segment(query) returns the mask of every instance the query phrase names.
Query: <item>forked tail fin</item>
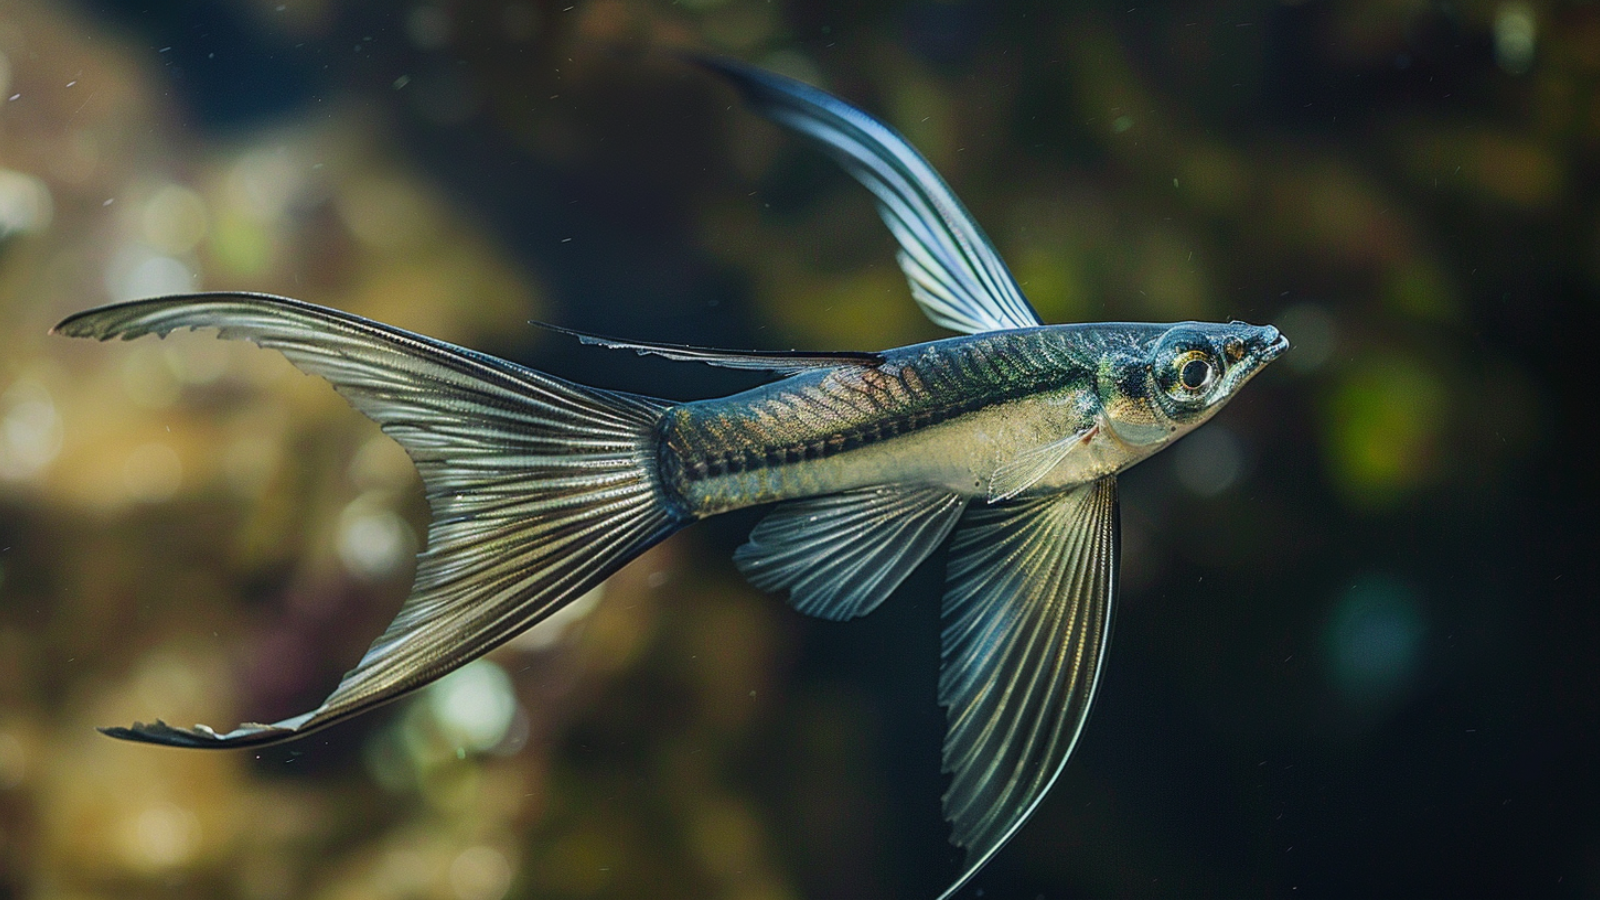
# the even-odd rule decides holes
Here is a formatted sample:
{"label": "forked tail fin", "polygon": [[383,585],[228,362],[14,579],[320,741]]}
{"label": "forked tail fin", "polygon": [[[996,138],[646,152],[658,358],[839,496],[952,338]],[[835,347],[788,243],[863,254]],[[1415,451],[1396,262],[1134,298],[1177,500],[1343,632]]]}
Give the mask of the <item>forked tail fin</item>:
{"label": "forked tail fin", "polygon": [[432,512],[426,550],[420,555],[412,593],[393,622],[319,709],[272,724],[247,724],[222,735],[201,724],[186,730],[158,722],[102,730],[117,738],[189,747],[233,747],[267,744],[299,736],[416,689],[496,647],[588,590],[633,558],[688,522],[659,485],[654,455],[656,424],[670,404],[645,397],[582,387],[509,362],[312,304],[266,295],[228,293],[173,296],[109,306],[71,316],[53,330],[69,336],[126,339],[187,328],[217,328],[222,339],[242,338],[281,352],[301,370],[321,376],[407,450],[421,473]]}

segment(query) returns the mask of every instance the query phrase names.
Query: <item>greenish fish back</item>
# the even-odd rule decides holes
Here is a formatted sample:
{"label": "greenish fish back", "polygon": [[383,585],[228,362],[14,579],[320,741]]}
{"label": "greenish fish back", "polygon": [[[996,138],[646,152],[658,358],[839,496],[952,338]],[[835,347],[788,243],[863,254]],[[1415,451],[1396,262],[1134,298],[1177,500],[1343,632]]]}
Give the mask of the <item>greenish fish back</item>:
{"label": "greenish fish back", "polygon": [[1058,329],[1038,328],[949,339],[885,352],[881,366],[849,366],[804,373],[728,397],[679,405],[662,417],[660,454],[662,481],[691,515],[706,516],[734,508],[864,486],[840,459],[992,407],[1044,393],[1090,384],[1092,368]]}

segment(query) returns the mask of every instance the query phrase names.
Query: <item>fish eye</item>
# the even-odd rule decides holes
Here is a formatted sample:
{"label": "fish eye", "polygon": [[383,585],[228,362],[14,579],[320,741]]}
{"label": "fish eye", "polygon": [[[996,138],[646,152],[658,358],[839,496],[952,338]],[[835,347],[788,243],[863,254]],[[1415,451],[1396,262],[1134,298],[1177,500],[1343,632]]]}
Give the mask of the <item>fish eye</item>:
{"label": "fish eye", "polygon": [[1173,363],[1177,370],[1179,384],[1186,390],[1192,393],[1198,393],[1210,386],[1215,377],[1215,368],[1205,354],[1200,351],[1191,351],[1180,356]]}

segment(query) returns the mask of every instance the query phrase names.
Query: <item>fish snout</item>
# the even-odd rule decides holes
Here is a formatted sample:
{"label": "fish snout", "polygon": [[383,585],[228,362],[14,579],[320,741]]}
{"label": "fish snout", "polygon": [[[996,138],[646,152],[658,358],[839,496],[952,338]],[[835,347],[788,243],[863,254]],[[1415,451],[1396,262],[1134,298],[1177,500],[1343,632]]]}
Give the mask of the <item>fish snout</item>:
{"label": "fish snout", "polygon": [[1291,345],[1287,338],[1274,326],[1267,325],[1261,327],[1257,340],[1258,352],[1263,363],[1270,362],[1290,349]]}

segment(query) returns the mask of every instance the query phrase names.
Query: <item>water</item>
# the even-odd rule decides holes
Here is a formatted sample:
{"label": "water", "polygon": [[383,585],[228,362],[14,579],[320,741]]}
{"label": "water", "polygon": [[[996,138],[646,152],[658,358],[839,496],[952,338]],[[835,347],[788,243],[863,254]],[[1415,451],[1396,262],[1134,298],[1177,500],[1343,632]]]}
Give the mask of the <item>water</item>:
{"label": "water", "polygon": [[869,9],[805,2],[349,4],[86,4],[75,19],[54,4],[24,0],[0,9],[0,741],[0,895],[219,897],[932,897],[958,868],[939,813],[936,561],[868,619],[840,626],[806,620],[743,584],[728,558],[755,519],[737,516],[683,533],[615,577],[587,612],[385,712],[262,753],[200,754],[114,743],[92,728],[163,716],[178,724],[269,720],[308,709],[352,665],[403,598],[427,509],[405,459],[331,391],[270,354],[197,336],[100,348],[44,335],[63,315],[126,295],[197,285],[282,292],[509,357],[579,381],[687,399],[748,387],[751,376],[584,348],[524,324],[532,318],[623,337],[749,348],[873,349],[942,336],[914,309],[867,197],[826,160],[738,108],[732,93],[647,45],[683,40],[811,79],[888,118],[940,167],[1051,321],[1199,318],[1277,323],[1299,345],[1200,434],[1125,478],[1130,560],[1104,686],[1076,757],[1033,821],[973,885],[988,897],[1431,894],[1588,895],[1600,892],[1594,700],[1600,693],[1588,412],[1597,281],[1588,55],[1596,14],[1506,2],[1471,15],[1270,3],[1179,10],[919,2]]}

